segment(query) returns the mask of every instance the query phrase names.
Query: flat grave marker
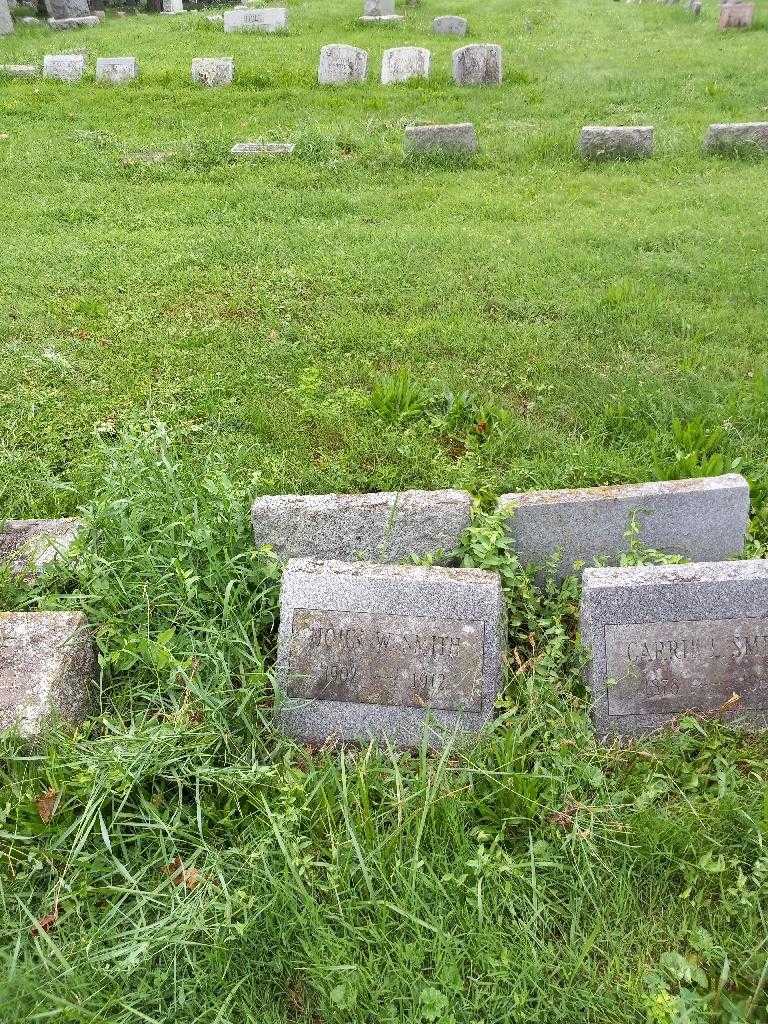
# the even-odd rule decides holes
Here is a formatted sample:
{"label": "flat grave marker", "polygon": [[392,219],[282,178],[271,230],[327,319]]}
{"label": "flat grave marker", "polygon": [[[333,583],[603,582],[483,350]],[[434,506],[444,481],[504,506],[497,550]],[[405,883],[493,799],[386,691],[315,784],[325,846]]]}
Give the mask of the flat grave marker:
{"label": "flat grave marker", "polygon": [[749,123],[735,123],[713,124],[709,127],[704,143],[704,152],[708,154],[717,153],[725,155],[737,153],[758,153],[763,154],[768,153],[768,122],[753,122]]}
{"label": "flat grave marker", "polygon": [[192,59],[191,68],[191,78],[193,83],[207,87],[220,87],[231,85],[234,79],[235,63],[233,58],[200,57]]}
{"label": "flat grave marker", "polygon": [[238,32],[260,31],[270,33],[286,30],[288,26],[288,8],[280,7],[273,8],[236,9],[224,12],[224,29],[225,33]]}
{"label": "flat grave marker", "polygon": [[40,574],[48,565],[65,555],[83,529],[83,523],[75,518],[50,519],[7,520],[0,531],[0,565],[8,565],[14,575],[30,578]]}
{"label": "flat grave marker", "polygon": [[650,126],[591,126],[582,127],[580,142],[580,152],[583,159],[592,161],[616,159],[639,159],[652,157],[654,148],[654,128]]}
{"label": "flat grave marker", "polygon": [[409,126],[404,130],[407,148],[414,153],[474,154],[477,150],[478,144],[476,132],[473,123],[462,123],[458,124]]}

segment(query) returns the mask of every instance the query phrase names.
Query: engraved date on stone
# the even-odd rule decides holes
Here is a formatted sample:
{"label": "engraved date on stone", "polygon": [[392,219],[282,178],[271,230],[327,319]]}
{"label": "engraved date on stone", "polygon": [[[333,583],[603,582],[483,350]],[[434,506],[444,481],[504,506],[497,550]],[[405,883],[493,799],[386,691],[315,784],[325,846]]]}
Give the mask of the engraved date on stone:
{"label": "engraved date on stone", "polygon": [[299,609],[294,614],[289,659],[288,697],[481,713],[482,709],[484,623],[396,615]]}

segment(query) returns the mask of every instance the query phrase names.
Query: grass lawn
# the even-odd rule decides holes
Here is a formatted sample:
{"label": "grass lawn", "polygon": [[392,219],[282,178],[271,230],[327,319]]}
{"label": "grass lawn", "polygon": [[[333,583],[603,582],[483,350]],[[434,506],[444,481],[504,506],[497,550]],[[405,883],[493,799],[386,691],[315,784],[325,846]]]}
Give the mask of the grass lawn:
{"label": "grass lawn", "polygon": [[[502,491],[702,475],[740,469],[753,483],[752,555],[768,552],[766,164],[758,159],[703,158],[699,148],[709,123],[768,118],[767,10],[759,9],[754,32],[718,33],[714,1],[697,21],[681,6],[586,0],[424,0],[401,27],[359,26],[357,0],[306,0],[291,6],[288,35],[226,35],[202,16],[115,18],[80,34],[23,26],[0,42],[0,63],[40,61],[44,54],[87,48],[87,79],[77,87],[42,81],[0,81],[0,408],[0,512],[13,517],[82,514],[91,528],[81,556],[26,591],[0,579],[0,608],[82,608],[93,622],[102,659],[96,717],[76,738],[55,734],[33,752],[7,736],[0,744],[0,1021],[407,1024],[763,1024],[768,1018],[768,742],[687,718],[672,734],[622,751],[598,748],[591,733],[576,636],[577,581],[536,590],[481,511]],[[510,608],[510,677],[496,725],[481,742],[439,757],[368,751],[312,753],[284,741],[272,726],[271,686],[279,568],[249,541],[247,503],[257,493],[352,491],[413,487],[466,486],[480,499],[477,521],[458,555],[464,563],[501,569]],[[433,16],[467,14],[472,37],[505,46],[505,84],[496,90],[454,87],[449,54],[461,41],[429,34]],[[585,124],[655,124],[658,151],[651,161],[585,166],[574,155],[580,127]],[[401,137],[408,121],[474,121],[482,149],[472,162],[406,159]],[[333,41],[362,45],[372,53],[369,85],[335,90],[314,84],[320,46]],[[411,42],[433,50],[432,79],[392,88],[377,85],[382,50]],[[192,57],[233,55],[236,84],[206,91],[188,81]],[[140,83],[111,89],[93,82],[95,56],[136,55]],[[235,161],[228,152],[236,140],[295,140],[291,161]]]}

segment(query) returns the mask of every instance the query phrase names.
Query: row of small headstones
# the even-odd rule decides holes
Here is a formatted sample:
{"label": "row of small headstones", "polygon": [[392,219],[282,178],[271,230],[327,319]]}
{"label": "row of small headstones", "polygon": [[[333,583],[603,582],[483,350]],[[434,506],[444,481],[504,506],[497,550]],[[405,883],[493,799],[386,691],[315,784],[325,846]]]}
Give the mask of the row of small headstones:
{"label": "row of small headstones", "polygon": [[[501,577],[496,571],[450,567],[452,555],[472,521],[472,496],[463,490],[341,495],[259,496],[250,510],[255,543],[285,565],[281,588],[276,684],[279,724],[285,733],[305,743],[381,741],[395,746],[440,745],[449,736],[475,733],[491,720],[507,662],[505,608]],[[768,561],[741,559],[747,534],[750,500],[747,480],[735,473],[720,477],[572,490],[512,493],[499,498],[498,517],[511,553],[541,581],[549,572],[559,580],[583,569],[580,632],[586,650],[595,727],[600,738],[630,736],[657,730],[689,711],[720,715],[753,729],[768,725]],[[95,658],[86,620],[81,613],[41,612],[0,614],[0,726],[34,739],[53,717],[78,724],[87,716]],[[0,536],[0,554],[19,579],[32,579],[54,560],[67,557],[82,528],[77,520],[11,521]],[[645,566],[620,564],[635,543],[678,558]],[[428,565],[402,564],[419,558]]]}

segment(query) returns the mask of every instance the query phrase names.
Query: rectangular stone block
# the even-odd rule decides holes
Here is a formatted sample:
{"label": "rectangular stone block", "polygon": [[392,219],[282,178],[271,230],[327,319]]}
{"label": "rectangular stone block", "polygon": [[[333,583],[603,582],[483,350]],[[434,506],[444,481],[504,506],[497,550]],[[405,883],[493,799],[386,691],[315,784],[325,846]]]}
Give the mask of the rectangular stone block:
{"label": "rectangular stone block", "polygon": [[288,29],[288,15],[287,8],[281,7],[274,8],[244,9],[231,10],[224,13],[224,32],[262,31],[270,33]]}
{"label": "rectangular stone block", "polygon": [[674,721],[687,711],[710,715],[721,711],[726,719],[747,728],[764,729],[768,723],[768,560],[585,570],[581,612],[581,639],[590,656],[588,672],[596,730],[601,737],[628,736],[650,732]]}
{"label": "rectangular stone block", "polygon": [[364,0],[363,5],[363,17],[374,18],[390,16],[395,15],[395,0]]}
{"label": "rectangular stone block", "polygon": [[13,574],[25,578],[31,578],[37,576],[50,564],[59,558],[65,556],[83,528],[83,523],[75,518],[49,519],[8,520],[0,533],[0,565],[7,565]]}
{"label": "rectangular stone block", "polygon": [[557,575],[561,578],[570,573],[576,561],[590,565],[599,560],[614,564],[627,551],[628,543],[625,535],[634,516],[639,528],[639,537],[644,546],[670,554],[680,555],[692,561],[714,561],[739,555],[744,548],[749,512],[749,484],[739,473],[715,477],[578,489],[530,492],[502,495],[498,508],[509,512],[506,529],[522,563],[541,565],[560,552],[562,556]]}
{"label": "rectangular stone block", "polygon": [[92,14],[88,0],[45,0],[45,5],[49,18],[57,20],[63,20],[71,18],[77,18],[88,17]]}
{"label": "rectangular stone block", "polygon": [[369,54],[365,50],[345,44],[332,44],[322,47],[320,57],[318,72],[318,84],[323,85],[345,85],[365,82],[367,78]]}
{"label": "rectangular stone block", "polygon": [[460,48],[454,51],[452,57],[452,67],[454,80],[457,85],[464,86],[480,86],[501,85],[503,78],[503,69],[502,64],[503,54],[502,47],[496,44],[472,44]]}
{"label": "rectangular stone block", "polygon": [[37,77],[39,70],[38,66],[33,64],[6,64],[0,66],[0,75],[7,77]]}
{"label": "rectangular stone block", "polygon": [[580,149],[582,158],[586,160],[619,159],[630,159],[647,158],[652,156],[654,147],[654,128],[650,126],[585,126],[581,132]]}
{"label": "rectangular stone block", "polygon": [[747,29],[751,28],[754,20],[755,6],[753,3],[732,3],[721,5],[719,20],[719,30],[734,29]]}
{"label": "rectangular stone block", "polygon": [[82,79],[85,69],[85,57],[79,53],[70,55],[45,55],[43,61],[43,77],[69,83],[76,83]]}
{"label": "rectangular stone block", "polygon": [[474,125],[470,123],[459,124],[411,126],[405,126],[405,138],[408,149],[413,152],[420,153],[440,152],[473,154],[477,151],[478,143]]}
{"label": "rectangular stone block", "polygon": [[704,152],[709,153],[718,153],[727,154],[739,152],[745,152],[764,153],[768,152],[768,122],[753,122],[748,123],[714,124],[710,125],[704,144]]}
{"label": "rectangular stone block", "polygon": [[233,58],[193,58],[191,65],[191,80],[196,84],[208,87],[219,87],[231,85],[234,79],[235,63]]}
{"label": "rectangular stone block", "polygon": [[283,578],[278,653],[278,689],[283,701],[280,712],[281,727],[291,736],[310,743],[379,741],[397,746],[418,747],[426,728],[430,747],[439,747],[454,733],[476,732],[490,720],[501,683],[505,630],[503,595],[499,575],[481,570],[430,568],[298,559],[289,562]]}
{"label": "rectangular stone block", "polygon": [[97,58],[96,65],[96,80],[106,82],[110,84],[126,84],[136,80],[138,76],[138,63],[135,57],[117,57],[115,58]]}
{"label": "rectangular stone block", "polygon": [[468,29],[468,23],[466,18],[455,16],[437,16],[432,23],[432,30],[435,34],[461,36],[465,36]]}
{"label": "rectangular stone block", "polygon": [[431,56],[430,51],[426,48],[410,46],[392,48],[385,50],[382,58],[381,77],[381,84],[393,84],[406,82],[414,78],[429,78]]}
{"label": "rectangular stone block", "polygon": [[80,613],[58,612],[39,612],[33,613],[8,612],[0,614],[0,731],[15,729],[25,738],[34,739],[51,723],[59,719],[77,725],[89,714],[89,686],[95,670],[96,659],[85,616]]}
{"label": "rectangular stone block", "polygon": [[470,522],[472,499],[468,492],[457,490],[413,491],[350,495],[288,495],[259,497],[253,503],[251,514],[255,542],[259,546],[270,545],[281,560],[297,557],[310,557],[347,560],[364,559],[385,562],[400,562],[453,550]]}
{"label": "rectangular stone block", "polygon": [[257,142],[236,143],[231,150],[231,156],[259,158],[266,157],[289,157],[295,152],[295,144],[288,142]]}
{"label": "rectangular stone block", "polygon": [[88,16],[86,17],[75,17],[60,19],[48,19],[48,26],[54,30],[61,31],[75,30],[99,27],[100,19],[95,16]]}

